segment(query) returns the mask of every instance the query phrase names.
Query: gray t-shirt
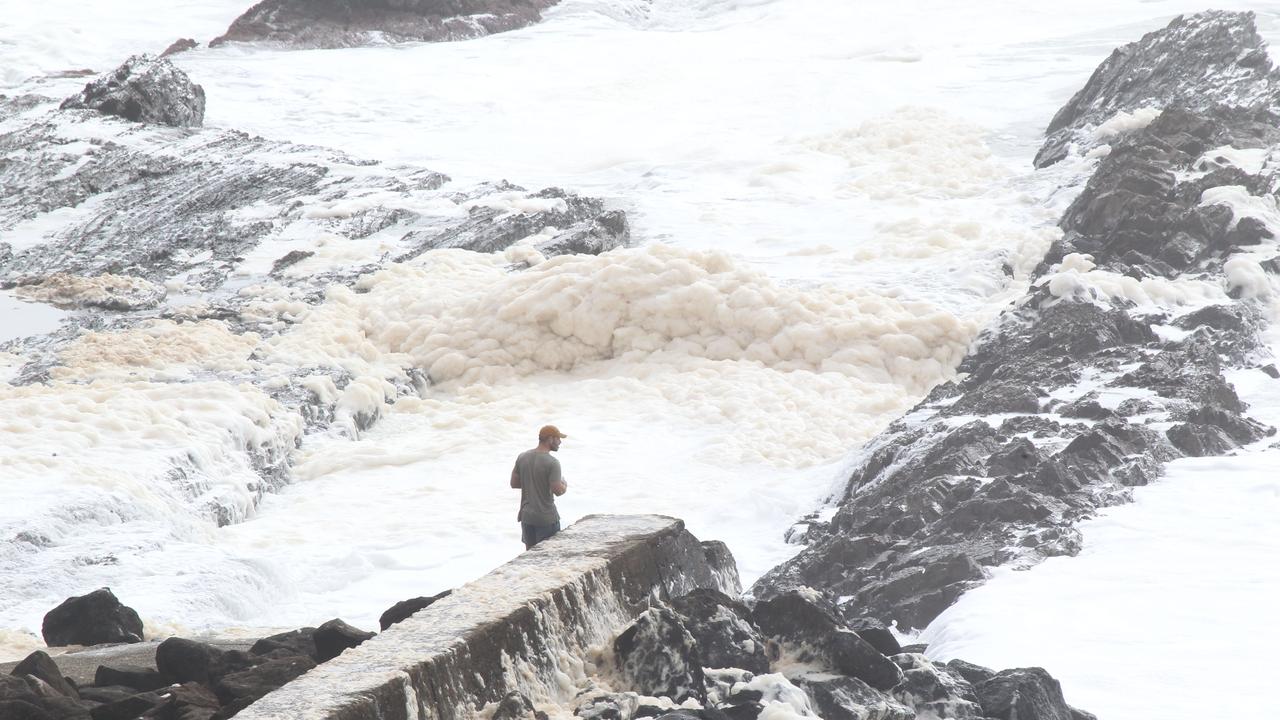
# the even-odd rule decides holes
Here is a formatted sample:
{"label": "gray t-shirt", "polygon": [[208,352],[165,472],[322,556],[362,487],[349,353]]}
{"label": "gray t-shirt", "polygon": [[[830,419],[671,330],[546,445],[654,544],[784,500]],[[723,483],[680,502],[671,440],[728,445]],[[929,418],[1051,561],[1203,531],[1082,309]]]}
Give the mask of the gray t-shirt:
{"label": "gray t-shirt", "polygon": [[514,469],[520,481],[521,487],[521,503],[517,519],[522,522],[543,526],[559,522],[560,518],[551,489],[551,484],[561,480],[561,471],[559,461],[550,454],[532,449],[519,454],[515,462]]}

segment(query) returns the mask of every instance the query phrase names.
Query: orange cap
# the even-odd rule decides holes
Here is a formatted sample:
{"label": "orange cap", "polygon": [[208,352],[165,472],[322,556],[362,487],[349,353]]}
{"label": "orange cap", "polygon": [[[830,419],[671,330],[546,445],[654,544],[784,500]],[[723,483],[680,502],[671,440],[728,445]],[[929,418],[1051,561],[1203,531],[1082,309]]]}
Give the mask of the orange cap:
{"label": "orange cap", "polygon": [[563,434],[555,425],[546,425],[541,428],[538,433],[539,440],[542,440],[554,437],[567,438],[567,435]]}

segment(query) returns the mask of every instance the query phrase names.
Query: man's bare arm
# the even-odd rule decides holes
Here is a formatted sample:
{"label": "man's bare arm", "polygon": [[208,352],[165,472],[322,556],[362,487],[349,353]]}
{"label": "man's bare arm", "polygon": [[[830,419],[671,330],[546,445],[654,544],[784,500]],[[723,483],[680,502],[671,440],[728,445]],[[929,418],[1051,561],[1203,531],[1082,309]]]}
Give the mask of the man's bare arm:
{"label": "man's bare arm", "polygon": [[555,479],[550,484],[550,488],[553,494],[557,496],[561,496],[567,492],[567,481],[560,479]]}
{"label": "man's bare arm", "polygon": [[521,483],[519,475],[517,470],[513,468],[510,478],[510,487],[514,489],[521,489]]}

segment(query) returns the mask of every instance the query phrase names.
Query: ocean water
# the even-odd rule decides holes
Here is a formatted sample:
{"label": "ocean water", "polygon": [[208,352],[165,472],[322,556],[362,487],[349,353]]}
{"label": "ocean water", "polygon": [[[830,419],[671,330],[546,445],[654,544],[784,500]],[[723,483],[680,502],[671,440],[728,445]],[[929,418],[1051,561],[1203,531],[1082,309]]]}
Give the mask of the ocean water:
{"label": "ocean water", "polygon": [[[0,647],[15,657],[38,645],[40,617],[67,596],[106,584],[143,615],[151,632],[258,633],[341,618],[369,628],[391,603],[465,583],[520,551],[509,465],[548,421],[570,434],[559,455],[571,490],[560,502],[564,521],[599,512],[655,512],[682,516],[698,537],[729,542],[747,583],[796,551],[781,534],[840,484],[858,446],[950,374],[973,336],[1025,287],[1087,162],[1033,173],[1030,163],[1047,122],[1112,49],[1201,6],[1184,2],[975,3],[788,0],[565,0],[536,27],[467,42],[313,51],[204,47],[174,58],[208,93],[207,124],[445,172],[460,182],[503,179],[531,188],[552,185],[600,197],[629,214],[637,247],[601,258],[559,258],[513,276],[501,258],[442,251],[368,277],[358,294],[337,291],[278,339],[248,341],[211,326],[165,326],[81,338],[53,387],[0,390],[0,537],[26,532],[40,542],[0,547]],[[997,665],[1042,664],[1063,680],[1069,700],[1104,717],[1133,716],[1135,696],[1154,717],[1200,717],[1169,698],[1184,659],[1205,646],[1144,650],[1141,642],[1180,618],[1136,612],[1157,625],[1127,633],[1050,625],[1039,635],[1014,631],[998,601],[1031,607],[1002,575],[937,621],[938,650]],[[179,36],[209,41],[249,4],[222,0],[26,4],[0,0],[0,91],[68,95],[84,80],[51,76],[71,69],[109,70],[137,51],[158,52]],[[278,368],[317,363],[344,367],[362,378],[342,399],[350,409],[382,407],[385,419],[357,440],[334,435],[302,436],[291,485],[255,504],[243,447],[289,447],[302,430],[259,390],[189,380],[199,369],[237,368],[251,352]],[[1118,558],[1132,586],[1176,588],[1163,565],[1122,557],[1133,541],[1100,522],[1086,529],[1087,554],[1010,576],[1051,588],[1056,567],[1087,568],[1091,558]],[[1117,511],[1161,526],[1194,496],[1156,487]],[[428,367],[437,383],[426,396],[384,404],[383,383],[408,367]],[[47,308],[0,297],[0,336],[56,321]],[[1200,608],[1218,608],[1217,587],[1248,606],[1275,583],[1243,586],[1225,578],[1198,586]],[[1043,590],[1030,617],[1056,617],[1084,599]],[[1265,3],[1228,3],[1257,11],[1264,36],[1280,42],[1280,14]],[[1113,681],[1135,652],[1157,666],[1122,687]],[[235,507],[239,522],[217,529],[202,512],[211,502]],[[1215,489],[1243,502],[1263,491],[1244,479]],[[189,475],[156,483],[174,463],[174,447],[189,455]],[[1170,488],[1195,487],[1195,468],[1172,474]],[[1085,570],[1071,586],[1112,592]]]}

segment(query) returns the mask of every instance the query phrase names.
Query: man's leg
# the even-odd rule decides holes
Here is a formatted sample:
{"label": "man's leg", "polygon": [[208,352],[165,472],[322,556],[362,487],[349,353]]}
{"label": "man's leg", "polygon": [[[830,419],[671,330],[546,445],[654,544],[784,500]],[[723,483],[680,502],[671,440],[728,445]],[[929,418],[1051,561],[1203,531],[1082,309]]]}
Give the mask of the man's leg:
{"label": "man's leg", "polygon": [[524,526],[528,529],[525,535],[526,549],[529,549],[540,542],[555,535],[560,529],[560,525],[558,521],[550,525],[538,526],[525,524]]}
{"label": "man's leg", "polygon": [[531,548],[538,542],[537,531],[537,526],[531,523],[521,522],[522,534],[522,540],[527,550]]}

